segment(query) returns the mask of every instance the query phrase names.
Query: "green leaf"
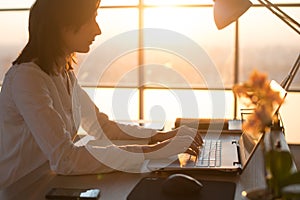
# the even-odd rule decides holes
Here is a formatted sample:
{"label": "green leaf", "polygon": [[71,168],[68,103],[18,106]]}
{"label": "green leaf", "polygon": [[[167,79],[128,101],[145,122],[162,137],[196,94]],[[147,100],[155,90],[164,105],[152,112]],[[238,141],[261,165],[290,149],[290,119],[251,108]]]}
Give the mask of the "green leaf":
{"label": "green leaf", "polygon": [[282,179],[281,185],[282,187],[295,184],[300,184],[300,171],[298,171],[294,173],[287,177],[283,180]]}
{"label": "green leaf", "polygon": [[266,165],[267,169],[272,175],[272,182],[278,186],[282,184],[280,183],[292,174],[291,171],[293,163],[293,160],[291,155],[289,151],[273,150],[271,150],[266,153],[266,158],[265,156],[266,161]]}

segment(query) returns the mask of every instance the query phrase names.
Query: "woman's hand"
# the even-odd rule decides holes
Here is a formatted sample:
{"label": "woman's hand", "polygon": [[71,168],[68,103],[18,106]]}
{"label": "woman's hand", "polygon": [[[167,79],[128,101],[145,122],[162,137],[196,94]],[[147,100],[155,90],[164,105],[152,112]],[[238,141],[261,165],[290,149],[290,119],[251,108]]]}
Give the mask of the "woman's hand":
{"label": "woman's hand", "polygon": [[185,126],[180,126],[179,128],[175,129],[176,133],[176,136],[185,136],[187,135],[193,138],[195,142],[198,146],[198,147],[202,145],[203,143],[203,141],[199,131],[197,129],[191,128],[187,126],[183,125]]}
{"label": "woman's hand", "polygon": [[127,145],[123,147],[119,147],[134,152],[138,153],[141,149],[144,154],[146,159],[156,159],[165,158],[182,153],[187,153],[194,156],[198,156],[199,151],[199,147],[202,145],[203,141],[201,136],[197,129],[195,129],[185,126],[180,127],[168,132],[159,132],[155,135],[151,137],[151,144],[147,145],[139,145],[139,148],[134,148],[137,146],[133,145],[134,146]]}
{"label": "woman's hand", "polygon": [[187,153],[191,155],[198,156],[199,148],[199,141],[194,139],[194,138],[189,135],[179,135],[172,138],[166,140],[162,142],[151,145],[145,146],[142,147],[146,159],[156,159],[165,158],[182,153]]}
{"label": "woman's hand", "polygon": [[171,131],[165,132],[159,132],[151,138],[151,144],[155,144],[155,143],[170,139],[176,136],[188,136],[192,137],[197,145],[200,146],[202,145],[203,141],[199,131],[196,129],[185,126],[181,126]]}

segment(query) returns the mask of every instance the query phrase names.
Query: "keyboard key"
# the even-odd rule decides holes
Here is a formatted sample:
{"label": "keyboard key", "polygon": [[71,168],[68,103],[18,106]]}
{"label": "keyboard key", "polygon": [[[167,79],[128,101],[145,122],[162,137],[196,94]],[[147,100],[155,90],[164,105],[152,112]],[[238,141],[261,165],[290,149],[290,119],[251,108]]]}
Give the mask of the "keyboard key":
{"label": "keyboard key", "polygon": [[204,140],[204,145],[199,150],[199,155],[197,163],[196,161],[196,166],[209,167],[213,167],[220,166],[221,164],[221,141],[219,140],[206,140],[205,142]]}

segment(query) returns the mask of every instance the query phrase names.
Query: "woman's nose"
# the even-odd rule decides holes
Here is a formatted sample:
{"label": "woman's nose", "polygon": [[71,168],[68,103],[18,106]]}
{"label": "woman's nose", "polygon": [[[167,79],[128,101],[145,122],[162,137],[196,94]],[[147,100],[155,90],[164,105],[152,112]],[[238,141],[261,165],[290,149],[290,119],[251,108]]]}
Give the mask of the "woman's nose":
{"label": "woman's nose", "polygon": [[101,35],[102,32],[100,27],[98,23],[96,23],[95,35]]}

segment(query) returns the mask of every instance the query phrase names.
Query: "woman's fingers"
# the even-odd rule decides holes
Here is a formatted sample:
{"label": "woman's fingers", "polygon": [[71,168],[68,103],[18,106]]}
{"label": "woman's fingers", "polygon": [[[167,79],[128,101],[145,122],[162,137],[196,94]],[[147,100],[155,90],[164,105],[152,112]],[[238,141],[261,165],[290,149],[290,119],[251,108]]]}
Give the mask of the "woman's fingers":
{"label": "woman's fingers", "polygon": [[197,134],[194,139],[194,140],[196,143],[198,147],[202,145],[203,144],[203,140],[200,134]]}
{"label": "woman's fingers", "polygon": [[144,150],[145,156],[146,154],[147,159],[154,158],[165,158],[174,155],[182,153],[187,153],[194,156],[198,156],[199,148],[199,141],[192,137],[193,136],[186,135],[182,135],[184,136],[176,136],[172,138],[156,144],[152,146],[151,145],[150,151],[148,147],[148,149]]}
{"label": "woman's fingers", "polygon": [[178,140],[176,141],[181,143],[180,144],[178,147],[178,149],[181,144],[182,148],[183,147],[181,152],[179,153],[188,153],[192,155],[198,156],[199,150],[199,146],[198,142],[196,142],[191,136],[187,136],[188,135],[184,136],[178,136],[175,138],[174,139]]}
{"label": "woman's fingers", "polygon": [[203,144],[203,140],[199,131],[196,129],[185,126],[180,126],[182,127],[179,127],[177,132],[177,136],[188,136],[192,137],[195,142],[198,146],[201,146]]}
{"label": "woman's fingers", "polygon": [[193,156],[199,157],[198,156],[199,153],[193,149],[192,148],[188,148],[184,153],[187,153]]}
{"label": "woman's fingers", "polygon": [[190,152],[191,154],[192,155],[198,156],[199,152],[199,145],[197,143],[193,142],[188,149],[189,151],[189,152],[186,153],[189,153]]}

